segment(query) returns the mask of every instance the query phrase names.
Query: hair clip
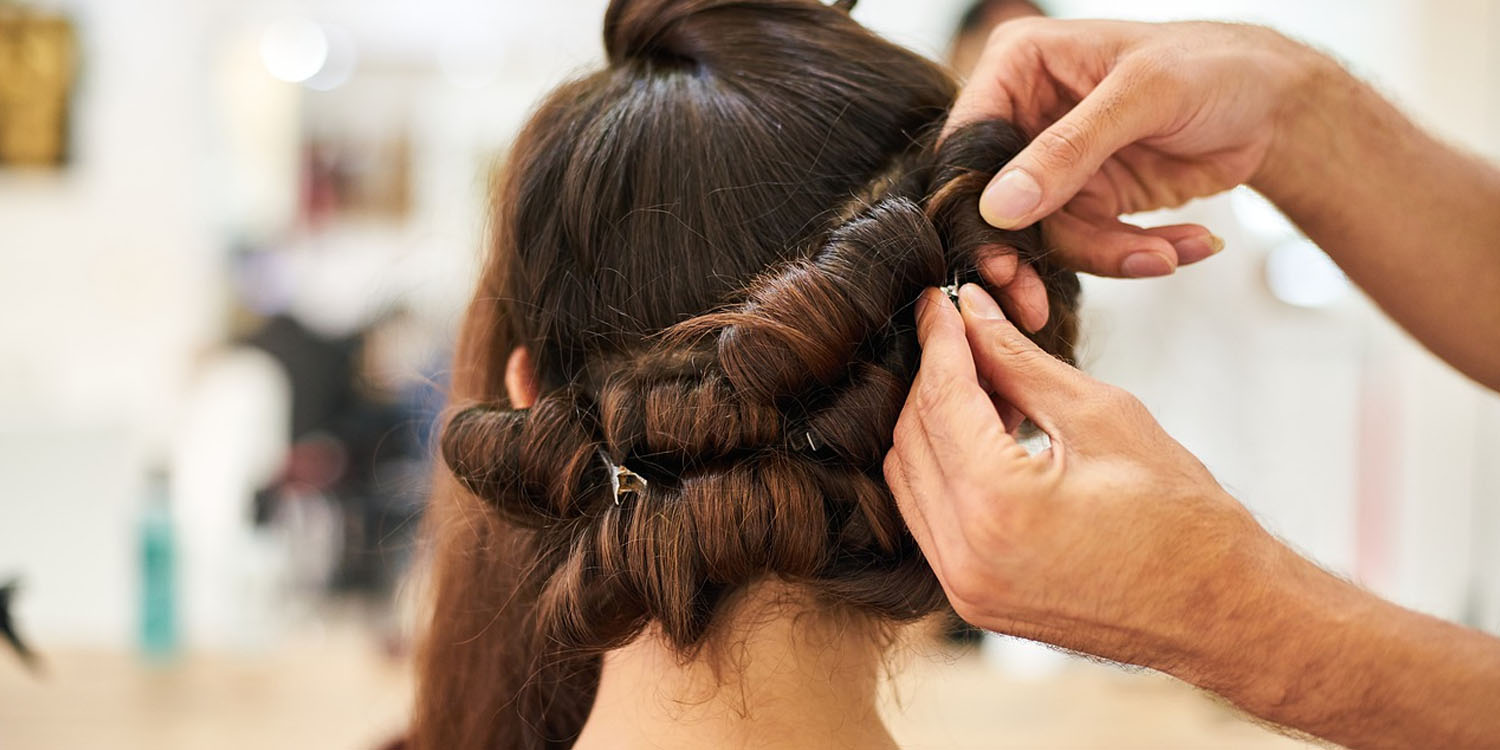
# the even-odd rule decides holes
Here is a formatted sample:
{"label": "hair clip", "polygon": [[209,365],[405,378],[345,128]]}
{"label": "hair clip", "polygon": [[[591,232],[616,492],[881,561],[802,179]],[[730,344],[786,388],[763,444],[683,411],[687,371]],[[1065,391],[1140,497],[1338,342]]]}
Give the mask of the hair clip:
{"label": "hair clip", "polygon": [[952,303],[957,307],[959,303],[959,295],[958,291],[961,286],[959,276],[955,273],[952,283],[945,285],[939,287],[939,290],[949,297]]}
{"label": "hair clip", "polygon": [[643,495],[649,486],[649,481],[624,466],[615,464],[601,447],[598,452],[604,461],[609,473],[611,488],[615,504],[620,505],[625,494]]}
{"label": "hair clip", "polygon": [[809,430],[805,432],[805,439],[809,450],[816,452],[822,449],[824,445],[813,430]]}

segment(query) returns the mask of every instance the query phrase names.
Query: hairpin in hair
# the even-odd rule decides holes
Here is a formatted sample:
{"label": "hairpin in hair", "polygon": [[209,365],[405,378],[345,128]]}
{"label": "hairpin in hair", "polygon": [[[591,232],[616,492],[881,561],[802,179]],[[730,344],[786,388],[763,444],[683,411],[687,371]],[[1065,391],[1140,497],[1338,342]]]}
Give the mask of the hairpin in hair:
{"label": "hairpin in hair", "polygon": [[809,450],[816,452],[822,449],[824,445],[815,432],[811,430],[805,431],[805,439]]}
{"label": "hairpin in hair", "polygon": [[615,464],[601,447],[598,452],[605,464],[609,473],[611,488],[615,504],[620,505],[624,495],[629,494],[642,495],[649,486],[649,481],[624,466]]}
{"label": "hairpin in hair", "polygon": [[960,285],[960,281],[958,276],[955,272],[952,283],[939,287],[940,291],[947,295],[956,307],[959,302],[959,296],[958,292]]}

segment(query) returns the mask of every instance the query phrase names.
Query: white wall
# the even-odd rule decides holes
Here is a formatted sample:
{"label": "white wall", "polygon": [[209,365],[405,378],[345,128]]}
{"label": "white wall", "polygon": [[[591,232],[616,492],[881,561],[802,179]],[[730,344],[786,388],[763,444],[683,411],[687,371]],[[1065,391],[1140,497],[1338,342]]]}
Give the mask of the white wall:
{"label": "white wall", "polygon": [[206,80],[198,63],[198,34],[207,2],[91,2],[80,15],[83,68],[75,110],[74,163],[63,173],[0,172],[0,409],[0,479],[0,573],[23,573],[29,587],[17,604],[37,641],[121,642],[131,634],[135,594],[131,523],[145,465],[163,460],[190,363],[218,329],[219,261],[204,205],[213,177],[204,171]]}

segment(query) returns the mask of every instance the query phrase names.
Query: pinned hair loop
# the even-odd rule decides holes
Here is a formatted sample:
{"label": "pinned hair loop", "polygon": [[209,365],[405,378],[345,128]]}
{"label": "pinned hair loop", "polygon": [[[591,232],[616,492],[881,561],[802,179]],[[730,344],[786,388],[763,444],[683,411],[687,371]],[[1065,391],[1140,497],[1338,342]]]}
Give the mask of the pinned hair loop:
{"label": "pinned hair loop", "polygon": [[623,465],[616,464],[601,447],[598,452],[607,469],[613,498],[616,506],[620,505],[624,496],[629,495],[642,496],[649,487],[649,481]]}

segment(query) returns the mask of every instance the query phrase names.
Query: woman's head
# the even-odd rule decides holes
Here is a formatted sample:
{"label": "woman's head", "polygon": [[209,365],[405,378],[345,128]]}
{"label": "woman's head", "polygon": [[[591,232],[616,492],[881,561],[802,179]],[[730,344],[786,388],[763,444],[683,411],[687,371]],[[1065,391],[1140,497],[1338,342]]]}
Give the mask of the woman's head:
{"label": "woman's head", "polygon": [[[625,644],[650,624],[685,654],[704,644],[733,596],[768,576],[801,586],[821,605],[897,622],[943,607],[942,592],[903,525],[880,472],[918,358],[910,308],[923,287],[979,279],[975,268],[988,253],[1017,252],[1037,267],[1049,289],[1051,318],[1037,340],[1058,356],[1071,357],[1077,281],[1045,258],[1036,228],[1012,232],[987,228],[977,213],[978,192],[1023,142],[1006,124],[991,122],[964,129],[934,145],[955,86],[939,67],[860,28],[842,8],[808,0],[615,0],[605,16],[606,69],[561,87],[544,101],[517,141],[497,197],[494,246],[462,335],[455,381],[457,410],[443,432],[443,455],[459,484],[440,497],[436,611],[425,662],[418,737],[434,744],[536,747],[569,742],[586,715],[601,652]],[[501,386],[506,360],[517,346],[529,352],[539,396],[529,409],[509,409]],[[650,483],[643,491],[618,495],[610,488],[611,465],[626,466]]]}

